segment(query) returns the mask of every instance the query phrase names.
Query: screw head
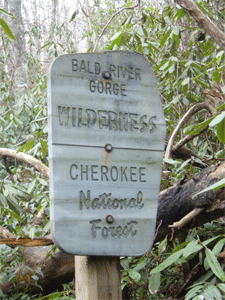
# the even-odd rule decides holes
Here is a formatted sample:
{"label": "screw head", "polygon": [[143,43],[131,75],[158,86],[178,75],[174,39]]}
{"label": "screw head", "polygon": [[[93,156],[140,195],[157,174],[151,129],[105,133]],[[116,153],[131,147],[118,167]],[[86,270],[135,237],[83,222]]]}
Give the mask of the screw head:
{"label": "screw head", "polygon": [[112,152],[113,148],[111,144],[106,144],[104,148],[105,148],[105,151],[109,153]]}
{"label": "screw head", "polygon": [[102,73],[102,77],[105,79],[110,80],[111,79],[111,75],[109,71],[105,71]]}
{"label": "screw head", "polygon": [[114,221],[114,219],[112,215],[108,215],[107,217],[106,215],[106,221],[108,224],[112,224]]}

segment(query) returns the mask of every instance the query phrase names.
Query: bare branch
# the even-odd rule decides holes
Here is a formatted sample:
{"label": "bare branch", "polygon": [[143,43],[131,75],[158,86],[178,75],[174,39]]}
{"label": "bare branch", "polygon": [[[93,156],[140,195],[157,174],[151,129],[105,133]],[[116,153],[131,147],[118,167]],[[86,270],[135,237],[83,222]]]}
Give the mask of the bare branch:
{"label": "bare branch", "polygon": [[44,246],[53,244],[53,242],[50,235],[43,237],[38,237],[33,239],[27,238],[21,238],[11,233],[8,229],[1,226],[0,227],[0,244],[5,244],[10,246],[11,247],[17,247],[17,246],[21,247],[25,247]]}
{"label": "bare branch", "polygon": [[104,27],[101,32],[97,40],[94,48],[93,51],[96,51],[96,49],[100,40],[108,26],[115,17],[123,11],[126,10],[131,10],[137,7],[138,5],[137,3],[137,5],[130,7],[125,7],[116,12],[109,20]]}
{"label": "bare branch", "polygon": [[174,146],[172,150],[172,152],[176,151],[177,150],[182,147],[182,146],[190,141],[195,138],[195,137],[200,135],[206,131],[207,131],[207,130],[209,126],[208,125],[202,129],[198,134],[194,135],[188,135],[186,136],[177,143]]}
{"label": "bare branch", "polygon": [[204,210],[204,208],[196,208],[194,209],[185,216],[179,221],[178,222],[174,222],[173,225],[169,225],[170,228],[177,228],[179,229],[183,227],[192,220]]}
{"label": "bare branch", "polygon": [[53,243],[51,237],[41,237],[32,239],[28,238],[6,238],[0,239],[0,244],[5,244],[10,246],[11,247],[32,247],[41,246],[52,245]]}
{"label": "bare branch", "polygon": [[208,34],[209,34],[212,39],[225,51],[225,33],[218,28],[209,18],[209,17],[204,14],[198,7],[193,0],[175,0],[176,4],[177,3],[193,17],[197,22],[199,26],[200,27]]}
{"label": "bare branch", "polygon": [[203,109],[207,109],[211,114],[212,115],[215,113],[211,106],[205,103],[198,103],[189,109],[187,112],[179,122],[170,138],[166,149],[165,156],[166,159],[170,158],[175,138],[179,131],[182,127],[194,114]]}
{"label": "bare branch", "polygon": [[47,178],[49,178],[49,171],[48,167],[43,164],[42,162],[31,156],[22,152],[17,153],[17,151],[11,149],[5,148],[0,148],[0,156],[6,156],[14,158],[25,163],[30,165],[34,167],[39,171]]}

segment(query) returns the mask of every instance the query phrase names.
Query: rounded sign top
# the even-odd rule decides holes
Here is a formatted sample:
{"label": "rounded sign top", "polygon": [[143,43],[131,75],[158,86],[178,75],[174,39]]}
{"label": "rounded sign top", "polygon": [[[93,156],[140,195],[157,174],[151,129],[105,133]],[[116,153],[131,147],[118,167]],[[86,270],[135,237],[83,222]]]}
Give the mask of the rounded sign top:
{"label": "rounded sign top", "polygon": [[[146,149],[160,150],[164,149],[165,130],[166,126],[164,116],[158,91],[156,78],[150,64],[144,56],[136,52],[126,51],[111,51],[100,53],[87,53],[63,55],[57,58],[51,66],[51,76],[49,85],[51,90],[49,96],[50,116],[54,129],[51,136],[53,143],[86,145],[88,140],[88,145],[95,146],[104,146],[106,142],[114,144],[114,147]],[[54,106],[53,104],[52,97],[54,98]]]}

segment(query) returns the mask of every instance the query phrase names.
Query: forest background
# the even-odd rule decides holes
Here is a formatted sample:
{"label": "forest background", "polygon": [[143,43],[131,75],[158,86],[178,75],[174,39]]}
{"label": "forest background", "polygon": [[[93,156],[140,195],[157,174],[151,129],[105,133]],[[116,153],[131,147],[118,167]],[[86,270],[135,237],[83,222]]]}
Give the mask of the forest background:
{"label": "forest background", "polygon": [[[111,50],[132,50],[142,53],[150,61],[158,79],[158,86],[167,124],[167,141],[162,176],[160,199],[155,241],[153,248],[143,257],[121,257],[123,299],[225,299],[225,265],[224,204],[225,166],[224,162],[225,146],[225,106],[224,61],[225,39],[224,31],[225,19],[225,2],[216,0],[140,1],[118,0],[114,1],[98,0],[92,1],[86,0],[80,1],[2,0],[0,12],[1,37],[0,68],[0,140],[1,144],[0,179],[0,266],[0,295],[1,299],[74,299],[74,286],[71,276],[74,272],[72,261],[53,246],[45,246],[52,243],[50,235],[48,177],[47,74],[50,62],[59,55],[69,53]],[[168,198],[172,205],[166,222],[163,203],[168,204]],[[58,272],[58,278],[53,285],[47,273],[47,267],[52,271],[51,276]],[[179,212],[174,208],[183,201],[183,205]],[[62,268],[67,264],[67,274],[62,273]],[[58,263],[51,269],[53,259]],[[182,194],[186,186],[188,193]],[[175,194],[180,194],[177,201]],[[192,182],[194,188],[189,187]],[[196,187],[198,180],[200,185]]]}

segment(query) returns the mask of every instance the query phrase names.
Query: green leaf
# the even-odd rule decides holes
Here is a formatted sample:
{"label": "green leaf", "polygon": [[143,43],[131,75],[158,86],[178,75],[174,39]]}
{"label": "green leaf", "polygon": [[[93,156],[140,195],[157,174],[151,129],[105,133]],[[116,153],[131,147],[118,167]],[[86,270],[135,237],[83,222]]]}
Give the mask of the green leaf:
{"label": "green leaf", "polygon": [[40,280],[38,279],[40,278],[36,275],[32,275],[34,276],[30,276],[36,281]]}
{"label": "green leaf", "polygon": [[133,17],[133,15],[131,15],[125,20],[124,24],[125,26],[129,25]]}
{"label": "green leaf", "polygon": [[175,35],[179,35],[179,28],[177,26],[173,26],[173,32]]}
{"label": "green leaf", "polygon": [[225,108],[225,103],[223,104],[216,109],[218,112]]}
{"label": "green leaf", "polygon": [[150,275],[148,288],[149,288],[150,293],[153,295],[157,293],[160,286],[160,272],[157,272],[157,273]]}
{"label": "green leaf", "polygon": [[206,289],[200,294],[206,298],[203,299],[208,300],[222,300],[221,294],[219,290],[217,289],[218,288],[212,285],[208,285]]}
{"label": "green leaf", "polygon": [[223,112],[221,113],[215,117],[214,118],[210,123],[209,126],[211,127],[216,125],[222,121],[223,121],[223,120],[225,117],[225,112]]}
{"label": "green leaf", "polygon": [[48,145],[47,141],[45,141],[41,139],[40,138],[40,142],[42,146],[43,152],[42,150],[43,156],[46,156],[48,153]]}
{"label": "green leaf", "polygon": [[141,37],[145,36],[142,26],[139,25],[137,29],[137,32]]}
{"label": "green leaf", "polygon": [[206,248],[206,256],[210,267],[215,275],[223,282],[225,281],[225,275],[221,266],[217,260],[215,255],[210,249]]}
{"label": "green leaf", "polygon": [[196,83],[200,84],[202,87],[206,89],[209,88],[208,84],[207,84],[203,81],[196,78],[194,79],[196,82]]}
{"label": "green leaf", "polygon": [[219,240],[217,244],[214,246],[212,250],[216,257],[217,256],[218,256],[223,248],[223,247],[225,243],[225,238],[224,238],[220,240]]}
{"label": "green leaf", "polygon": [[199,278],[196,282],[196,283],[205,282],[214,275],[213,274],[213,273],[210,269],[208,272]]}
{"label": "green leaf", "polygon": [[135,282],[139,282],[141,278],[140,272],[139,274],[136,270],[132,269],[130,269],[129,271],[129,275]]}
{"label": "green leaf", "polygon": [[220,283],[216,286],[225,293],[225,284],[224,283]]}
{"label": "green leaf", "polygon": [[118,32],[111,37],[110,40],[111,41],[115,41],[116,40],[121,36],[122,32],[120,31]]}
{"label": "green leaf", "polygon": [[5,10],[0,8],[0,12],[6,15],[12,17],[10,18],[16,19],[13,15]]}
{"label": "green leaf", "polygon": [[188,84],[190,80],[190,78],[189,77],[185,78],[182,82],[181,85],[183,85],[183,86]]}
{"label": "green leaf", "polygon": [[58,298],[64,294],[64,292],[56,292],[51,294],[50,294],[40,298],[37,299],[41,300],[53,300]]}
{"label": "green leaf", "polygon": [[211,118],[201,123],[194,127],[195,128],[190,131],[186,133],[190,135],[195,135],[197,134],[202,130],[212,121],[214,117],[211,117]]}
{"label": "green leaf", "polygon": [[203,287],[200,283],[199,285],[195,286],[192,288],[191,289],[186,295],[185,298],[185,300],[190,300],[195,298],[192,297],[195,297],[200,291]]}
{"label": "green leaf", "polygon": [[46,234],[48,232],[50,228],[51,222],[49,221],[45,226],[43,229],[43,230]]}
{"label": "green leaf", "polygon": [[203,247],[204,246],[201,246],[198,242],[198,240],[196,240],[189,242],[189,243],[183,250],[183,255],[185,259],[189,256],[196,252],[200,251]]}
{"label": "green leaf", "polygon": [[162,71],[163,70],[164,70],[168,67],[170,62],[168,61],[167,61],[158,69]]}
{"label": "green leaf", "polygon": [[70,18],[70,22],[72,22],[78,14],[79,12],[78,8],[72,15],[71,20]]}
{"label": "green leaf", "polygon": [[206,188],[201,191],[193,196],[193,198],[197,196],[198,195],[213,189],[215,191],[225,186],[225,178],[222,179]]}
{"label": "green leaf", "polygon": [[3,207],[3,209],[16,219],[20,222],[23,223],[23,221],[20,216],[13,211],[7,208]]}
{"label": "green leaf", "polygon": [[120,263],[122,267],[126,270],[130,269],[129,268],[129,262],[127,258],[124,258],[120,260]]}
{"label": "green leaf", "polygon": [[170,35],[172,30],[171,29],[169,30],[164,34],[162,39],[161,40],[159,47],[161,48],[166,42]]}
{"label": "green leaf", "polygon": [[164,158],[163,161],[165,163],[171,164],[176,166],[181,163],[179,162],[181,161],[177,161],[172,159],[168,159]]}
{"label": "green leaf", "polygon": [[7,198],[7,201],[8,205],[12,211],[13,211],[17,214],[19,214],[22,210],[19,205],[15,202],[15,199],[14,201],[12,196],[11,198]]}
{"label": "green leaf", "polygon": [[34,140],[28,142],[16,151],[18,152],[16,153],[21,152],[24,150],[26,152],[27,152],[33,148],[34,144]]}
{"label": "green leaf", "polygon": [[134,270],[139,271],[144,268],[147,264],[147,263],[146,259],[142,259],[134,268]]}
{"label": "green leaf", "polygon": [[2,194],[0,194],[0,202],[4,207],[8,204],[7,203],[5,196]]}
{"label": "green leaf", "polygon": [[158,249],[158,256],[160,256],[165,250],[167,246],[168,242],[167,236],[166,236],[163,241],[159,244]]}
{"label": "green leaf", "polygon": [[225,117],[217,126],[217,136],[220,142],[224,144],[225,144]]}
{"label": "green leaf", "polygon": [[39,183],[40,183],[45,186],[46,186],[50,185],[47,183],[49,182],[44,179],[40,178],[39,179]]}
{"label": "green leaf", "polygon": [[16,39],[11,30],[5,21],[1,18],[0,19],[0,24],[5,33],[12,39],[14,40]]}
{"label": "green leaf", "polygon": [[30,230],[29,235],[30,239],[34,239],[35,235],[35,229],[33,226]]}
{"label": "green leaf", "polygon": [[153,269],[150,273],[150,275],[161,271],[165,269],[169,266],[171,265],[178,260],[183,253],[183,250],[180,250],[176,252],[171,255],[167,258],[159,265]]}
{"label": "green leaf", "polygon": [[33,179],[29,185],[28,190],[27,188],[27,193],[30,194],[33,190],[35,186],[36,182],[36,179],[34,179],[34,181]]}

